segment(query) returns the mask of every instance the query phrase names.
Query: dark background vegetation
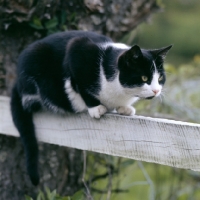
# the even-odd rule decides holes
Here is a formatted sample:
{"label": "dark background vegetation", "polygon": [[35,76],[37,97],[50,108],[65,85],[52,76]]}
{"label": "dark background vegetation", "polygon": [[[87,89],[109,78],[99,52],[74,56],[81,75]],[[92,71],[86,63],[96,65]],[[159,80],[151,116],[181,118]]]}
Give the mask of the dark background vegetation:
{"label": "dark background vegetation", "polygon": [[[199,20],[200,1],[196,0],[120,0],[111,1],[107,0],[71,0],[67,1],[61,0],[44,0],[40,1],[34,0],[0,0],[0,94],[9,96],[16,76],[15,71],[18,54],[31,42],[50,34],[60,31],[73,30],[71,29],[92,30],[110,36],[116,41],[120,41],[130,44],[136,43],[145,48],[158,48],[171,44],[175,44],[167,58],[165,66],[167,73],[167,82],[162,97],[152,101],[141,101],[136,106],[138,114],[200,123],[199,107],[200,103],[199,93],[200,73],[200,42],[199,35],[200,31]],[[74,195],[72,199],[106,199],[117,200],[125,199],[138,200],[142,199],[173,200],[196,200],[200,199],[199,185],[200,173],[153,164],[88,152],[83,152],[78,150],[46,144],[40,144],[40,168],[42,180],[40,186],[36,188],[31,185],[24,166],[24,154],[19,139],[0,135],[0,199],[12,200],[23,199],[25,194],[35,199],[39,195],[38,199],[50,199],[56,196],[54,189],[62,196]],[[157,14],[149,15],[155,12]],[[156,11],[164,11],[159,13]]]}

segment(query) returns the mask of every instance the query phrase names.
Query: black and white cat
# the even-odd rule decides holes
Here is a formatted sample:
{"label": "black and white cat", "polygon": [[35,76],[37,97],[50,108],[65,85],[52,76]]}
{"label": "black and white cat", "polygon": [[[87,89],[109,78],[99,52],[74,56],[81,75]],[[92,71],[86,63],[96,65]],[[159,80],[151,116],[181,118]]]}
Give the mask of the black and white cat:
{"label": "black and white cat", "polygon": [[136,45],[130,47],[124,44],[118,43],[114,43],[110,38],[92,32],[74,31],[69,31],[55,34],[35,42],[26,48],[21,54],[18,61],[17,72],[18,77],[12,93],[11,104],[12,115],[14,123],[20,134],[26,155],[28,173],[33,184],[36,185],[39,183],[38,162],[38,147],[32,117],[32,113],[44,108],[57,113],[72,112],[77,113],[87,111],[92,118],[99,118],[105,113],[114,110],[123,115],[135,115],[135,110],[131,105],[139,99],[150,99],[160,95],[166,78],[163,66],[163,60],[171,46],[155,50],[145,50]]}

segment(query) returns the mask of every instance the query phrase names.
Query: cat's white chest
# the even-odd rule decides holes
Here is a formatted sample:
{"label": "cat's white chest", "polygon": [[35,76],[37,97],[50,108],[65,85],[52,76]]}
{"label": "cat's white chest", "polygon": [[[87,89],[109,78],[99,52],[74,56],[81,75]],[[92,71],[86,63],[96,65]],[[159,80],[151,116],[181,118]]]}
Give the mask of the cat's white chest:
{"label": "cat's white chest", "polygon": [[126,89],[122,87],[120,83],[119,84],[118,75],[114,80],[110,81],[106,80],[106,79],[103,73],[101,73],[101,90],[99,93],[98,97],[97,97],[104,106],[110,111],[115,109],[120,106],[124,106],[133,104],[138,98],[135,97],[131,94],[127,93]]}

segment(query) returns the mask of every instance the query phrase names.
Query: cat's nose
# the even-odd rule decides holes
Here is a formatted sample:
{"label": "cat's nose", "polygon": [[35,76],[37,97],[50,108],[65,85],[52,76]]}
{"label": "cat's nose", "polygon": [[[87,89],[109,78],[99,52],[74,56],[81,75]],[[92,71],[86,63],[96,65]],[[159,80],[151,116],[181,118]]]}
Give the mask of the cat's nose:
{"label": "cat's nose", "polygon": [[152,90],[156,96],[157,92],[158,94],[160,90]]}

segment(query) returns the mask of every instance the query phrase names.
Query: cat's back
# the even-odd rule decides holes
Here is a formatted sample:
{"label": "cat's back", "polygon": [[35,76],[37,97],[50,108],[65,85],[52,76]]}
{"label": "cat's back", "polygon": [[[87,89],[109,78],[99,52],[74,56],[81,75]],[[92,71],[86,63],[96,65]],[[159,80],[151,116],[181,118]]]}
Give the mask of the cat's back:
{"label": "cat's back", "polygon": [[97,44],[102,43],[112,42],[112,40],[108,37],[94,32],[86,31],[67,31],[65,32],[61,32],[53,34],[41,39],[36,41],[30,45],[24,50],[27,51],[34,51],[35,47],[37,50],[37,46],[43,44],[47,45],[56,51],[58,51],[60,54],[60,51],[65,51],[66,47],[66,46],[70,40],[74,38],[85,37],[89,38],[91,41]]}
{"label": "cat's back", "polygon": [[86,37],[93,41],[95,43],[101,43],[108,42],[112,42],[112,40],[108,37],[94,32],[86,31],[65,31],[67,32],[62,32],[53,34],[42,39],[39,41],[42,41],[46,43],[48,43],[52,45],[58,45],[67,44],[69,40],[74,38],[77,37]]}
{"label": "cat's back", "polygon": [[[74,38],[85,37],[89,38],[91,41],[97,44],[112,42],[113,41],[109,38],[103,35],[98,34],[93,32],[83,31],[65,31],[67,32],[62,32],[56,33],[36,41],[28,46],[20,55],[18,61],[18,71],[24,70],[24,68],[28,67],[31,69],[30,70],[33,69],[32,65],[34,65],[34,69],[37,69],[37,62],[40,62],[43,66],[44,70],[46,70],[45,66],[56,65],[57,67],[61,67],[66,51],[66,47],[70,40]],[[31,68],[29,67],[31,65]]]}

